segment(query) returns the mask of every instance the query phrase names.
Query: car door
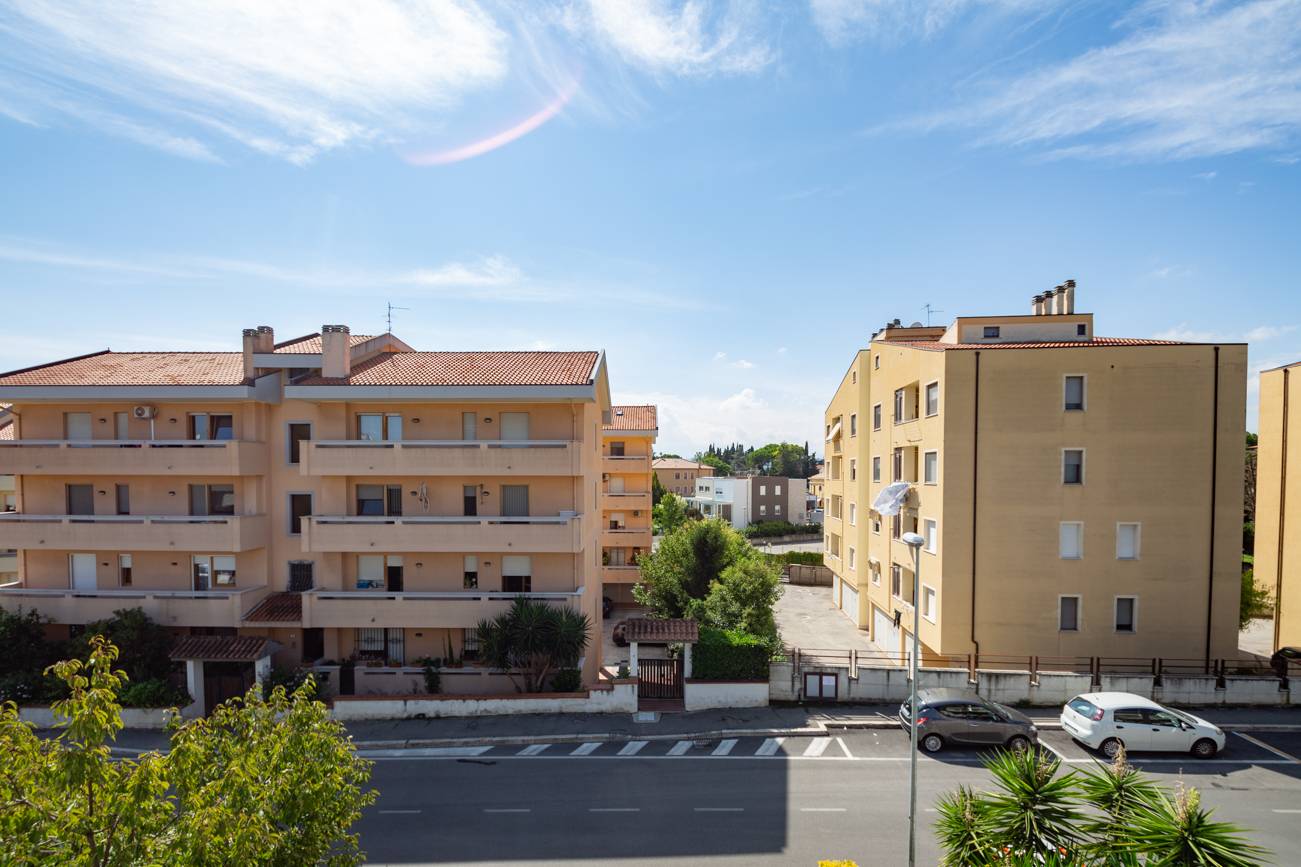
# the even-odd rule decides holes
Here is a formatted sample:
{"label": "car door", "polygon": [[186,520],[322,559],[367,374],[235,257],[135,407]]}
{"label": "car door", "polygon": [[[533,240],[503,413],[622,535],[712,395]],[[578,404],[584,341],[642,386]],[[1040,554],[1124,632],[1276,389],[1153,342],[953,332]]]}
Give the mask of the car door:
{"label": "car door", "polygon": [[1141,708],[1117,708],[1112,713],[1113,727],[1114,733],[1125,745],[1128,750],[1149,750],[1148,723],[1146,715],[1147,709]]}
{"label": "car door", "polygon": [[1005,739],[1003,732],[1003,720],[990,709],[981,705],[971,704],[965,706],[965,711],[969,743],[984,745],[1001,744]]}
{"label": "car door", "polygon": [[1147,748],[1152,750],[1185,752],[1191,748],[1194,733],[1184,729],[1179,719],[1172,713],[1162,710],[1147,710],[1145,715],[1148,726],[1147,736],[1149,744]]}
{"label": "car door", "polygon": [[938,733],[947,743],[959,744],[967,743],[967,721],[965,717],[965,705],[960,704],[933,705],[923,709],[923,714],[930,720],[926,731]]}

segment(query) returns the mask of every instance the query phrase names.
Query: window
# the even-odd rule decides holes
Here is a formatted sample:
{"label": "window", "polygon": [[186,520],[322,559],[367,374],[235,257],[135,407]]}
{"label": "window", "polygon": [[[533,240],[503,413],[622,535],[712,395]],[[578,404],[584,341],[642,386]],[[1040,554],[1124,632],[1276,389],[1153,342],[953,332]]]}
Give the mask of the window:
{"label": "window", "polygon": [[400,485],[356,485],[356,516],[399,516],[403,515],[402,506],[402,489]]}
{"label": "window", "polygon": [[477,415],[473,412],[462,412],[462,440],[472,441],[477,439]]}
{"label": "window", "polygon": [[1077,336],[1087,336],[1087,326],[1084,322],[1077,325]]}
{"label": "window", "polygon": [[530,514],[529,499],[529,485],[501,485],[501,512],[502,516],[526,517]]}
{"label": "window", "polygon": [[366,413],[357,415],[357,423],[358,439],[365,441],[398,441],[402,439],[402,415],[395,413]]}
{"label": "window", "polygon": [[921,604],[922,602],[921,615],[931,622],[935,622],[936,612],[936,592],[934,588],[923,584]]}
{"label": "window", "polygon": [[197,591],[207,591],[215,586],[220,587],[234,586],[236,582],[236,557],[228,555],[193,555],[192,560],[193,589]]}
{"label": "window", "polygon": [[1123,560],[1139,560],[1140,544],[1140,523],[1117,523],[1116,558]]}
{"label": "window", "polygon": [[857,432],[857,414],[851,414],[850,419],[850,437],[856,436]]}
{"label": "window", "polygon": [[1068,632],[1078,632],[1080,627],[1080,596],[1059,596],[1059,631]]}
{"label": "window", "polygon": [[400,663],[405,663],[405,653],[404,630],[400,628],[368,628],[356,629],[354,640],[356,656],[361,659],[371,659],[393,661]]}
{"label": "window", "polygon": [[301,535],[302,518],[312,514],[312,493],[290,493],[289,498],[289,535]]}
{"label": "window", "polygon": [[1064,378],[1064,409],[1068,411],[1081,411],[1085,409],[1085,377],[1081,375],[1069,375]]}
{"label": "window", "polygon": [[126,412],[114,412],[114,423],[115,439],[120,440],[130,440],[130,414]]}
{"label": "window", "polygon": [[215,515],[235,515],[235,497],[233,485],[197,485],[191,484],[189,488],[190,514],[194,516]]}
{"label": "window", "polygon": [[1115,600],[1114,628],[1117,633],[1134,633],[1136,629],[1136,618],[1137,598],[1130,596],[1118,596]]}
{"label": "window", "polygon": [[309,560],[288,561],[289,572],[288,589],[291,592],[304,592],[314,587],[314,562]]}
{"label": "window", "polygon": [[1059,558],[1064,559],[1082,559],[1083,527],[1083,522],[1061,522],[1059,526]]}
{"label": "window", "polygon": [[1119,723],[1143,725],[1147,723],[1146,715],[1143,709],[1135,708],[1124,708],[1113,711],[1113,718],[1114,722]]}
{"label": "window", "polygon": [[91,515],[95,514],[94,501],[94,490],[92,485],[84,484],[65,484],[66,515]]}
{"label": "window", "polygon": [[894,539],[900,539],[902,532],[902,517],[898,514],[891,516],[891,537]]}
{"label": "window", "polygon": [[880,358],[879,354],[874,356],[874,369],[879,369],[880,362]]}
{"label": "window", "polygon": [[228,414],[191,413],[188,416],[188,438],[192,440],[233,440],[233,416]]}
{"label": "window", "polygon": [[1084,474],[1084,449],[1064,449],[1063,454],[1063,463],[1062,478],[1063,484],[1074,485],[1082,485]]}
{"label": "window", "polygon": [[312,427],[310,423],[296,423],[288,423],[287,430],[287,440],[288,460],[289,464],[298,464],[301,460],[301,444],[305,441],[311,441]]}
{"label": "window", "polygon": [[900,447],[893,450],[892,461],[892,481],[899,481],[903,479],[904,473],[904,449]]}
{"label": "window", "polygon": [[118,560],[118,573],[120,586],[125,587],[131,586],[132,582],[132,554],[120,554]]}
{"label": "window", "polygon": [[871,576],[871,580],[874,585],[880,585],[880,568],[879,564],[872,561],[869,556],[869,571]]}
{"label": "window", "polygon": [[400,555],[357,555],[357,574],[356,583],[357,589],[384,589],[396,592],[403,590],[403,577],[404,561]]}
{"label": "window", "polygon": [[849,522],[852,526],[856,526],[856,503],[850,503],[849,508]]}
{"label": "window", "polygon": [[933,416],[938,414],[939,410],[939,382],[926,384],[925,391],[925,411],[927,416]]}
{"label": "window", "polygon": [[64,439],[71,441],[87,441],[93,439],[92,430],[91,414],[87,412],[67,412],[63,414],[64,424]]}
{"label": "window", "polygon": [[782,492],[780,483],[774,486],[774,496],[781,496]]}
{"label": "window", "polygon": [[857,374],[856,370],[852,372],[851,377],[851,381],[853,384],[857,384]]}
{"label": "window", "polygon": [[622,457],[626,456],[626,443],[621,441],[613,441],[609,443],[609,455],[612,457]]}
{"label": "window", "polygon": [[878,431],[881,429],[882,419],[882,404],[875,404],[872,411],[873,415],[873,430]]}
{"label": "window", "polygon": [[983,329],[983,339],[996,339],[1000,337],[1000,326],[985,326]]}
{"label": "window", "polygon": [[780,503],[774,505],[774,513],[777,515],[781,515],[782,511],[782,507]]}
{"label": "window", "polygon": [[897,598],[902,598],[902,568],[897,564],[891,564],[891,595]]}
{"label": "window", "polygon": [[767,492],[766,485],[761,484],[759,487],[759,492],[760,496],[765,496]]}
{"label": "window", "polygon": [[923,457],[923,483],[933,485],[938,483],[938,451],[926,451]]}
{"label": "window", "polygon": [[848,569],[854,570],[856,566],[856,549],[853,547],[848,547]]}
{"label": "window", "polygon": [[881,459],[878,455],[872,458],[872,482],[880,482],[881,478]]}
{"label": "window", "polygon": [[937,554],[938,538],[938,532],[937,521],[934,519],[927,518],[922,520],[922,534],[924,538],[924,550],[932,554]]}
{"label": "window", "polygon": [[464,661],[478,661],[481,652],[477,627],[464,627],[463,632],[462,652],[461,656]]}
{"label": "window", "polygon": [[116,514],[121,515],[130,515],[130,501],[129,486],[124,484],[117,484],[115,487],[115,494]]}
{"label": "window", "polygon": [[879,535],[881,531],[881,522],[879,516],[874,516],[871,521],[872,528],[872,532]]}
{"label": "window", "polygon": [[504,556],[502,560],[502,591],[513,593],[531,593],[531,556]]}
{"label": "window", "polygon": [[762,517],[767,514],[767,508],[766,504],[760,504],[759,509],[759,513]]}
{"label": "window", "polygon": [[897,389],[894,393],[894,402],[893,419],[896,424],[904,420],[905,404],[905,389]]}
{"label": "window", "polygon": [[856,481],[856,459],[850,459],[849,480],[851,481]]}

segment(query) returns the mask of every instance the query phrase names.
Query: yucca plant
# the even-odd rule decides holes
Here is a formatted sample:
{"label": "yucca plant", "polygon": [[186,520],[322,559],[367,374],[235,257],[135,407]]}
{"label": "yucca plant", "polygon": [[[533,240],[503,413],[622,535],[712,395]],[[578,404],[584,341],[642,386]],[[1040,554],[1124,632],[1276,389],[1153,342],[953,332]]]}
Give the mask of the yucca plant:
{"label": "yucca plant", "polygon": [[1098,858],[1100,863],[1122,867],[1139,864],[1133,849],[1125,849],[1131,841],[1134,816],[1140,811],[1153,805],[1160,794],[1158,787],[1128,763],[1125,750],[1122,746],[1110,764],[1099,765],[1099,770],[1079,773],[1078,783],[1082,800],[1097,809],[1099,816],[1087,819],[1083,830],[1090,839],[1087,849]]}
{"label": "yucca plant", "polygon": [[1252,867],[1266,863],[1267,851],[1245,839],[1245,830],[1231,823],[1211,821],[1213,811],[1201,808],[1200,793],[1194,788],[1185,789],[1180,784],[1172,797],[1158,791],[1154,801],[1137,809],[1131,820],[1130,840],[1124,846],[1139,854],[1145,867]]}
{"label": "yucca plant", "polygon": [[945,853],[941,863],[945,867],[963,867],[974,864],[985,864],[995,860],[994,842],[986,804],[969,787],[961,786],[955,791],[941,796],[937,804],[936,834]]}
{"label": "yucca plant", "polygon": [[1012,751],[1000,750],[983,760],[998,788],[984,798],[987,819],[996,840],[1013,855],[1072,857],[1083,840],[1082,829],[1085,817],[1081,811],[1077,776],[1073,771],[1058,775],[1062,761],[1035,750]]}
{"label": "yucca plant", "polygon": [[560,607],[522,597],[516,597],[509,610],[495,619],[481,621],[476,629],[482,659],[494,667],[506,670],[518,692],[534,693],[542,691],[548,678],[558,670],[575,667],[589,643],[591,622],[587,615],[567,607]]}

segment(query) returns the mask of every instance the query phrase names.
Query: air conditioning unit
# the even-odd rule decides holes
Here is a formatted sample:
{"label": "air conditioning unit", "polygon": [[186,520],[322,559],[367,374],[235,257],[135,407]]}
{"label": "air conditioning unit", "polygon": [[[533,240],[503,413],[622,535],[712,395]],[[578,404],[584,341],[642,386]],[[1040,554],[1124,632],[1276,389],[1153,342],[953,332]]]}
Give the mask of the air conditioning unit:
{"label": "air conditioning unit", "polygon": [[604,482],[608,482],[610,477],[609,473],[603,473],[602,476],[602,481]]}
{"label": "air conditioning unit", "polygon": [[142,420],[155,418],[156,412],[156,407],[149,405],[138,405],[133,407],[132,414],[133,418]]}
{"label": "air conditioning unit", "polygon": [[634,510],[633,513],[634,517],[639,517],[640,515],[640,510]]}

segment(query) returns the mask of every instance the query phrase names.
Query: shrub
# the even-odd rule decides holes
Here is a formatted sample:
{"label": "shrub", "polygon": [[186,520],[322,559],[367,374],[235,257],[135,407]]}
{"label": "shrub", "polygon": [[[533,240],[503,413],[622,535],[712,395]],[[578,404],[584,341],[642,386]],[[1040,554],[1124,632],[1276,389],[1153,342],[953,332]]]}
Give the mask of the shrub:
{"label": "shrub", "polygon": [[751,524],[742,531],[747,538],[768,538],[792,535],[822,535],[823,531],[822,525],[812,523],[798,525],[783,521],[766,521]]}
{"label": "shrub", "polygon": [[700,640],[693,647],[693,678],[705,680],[768,680],[768,665],[773,649],[770,640],[736,630],[726,630],[709,627],[700,627]]}
{"label": "shrub", "polygon": [[191,704],[192,698],[185,690],[179,689],[164,679],[150,679],[128,684],[119,690],[118,699],[122,707],[135,708],[167,708],[174,707],[181,708]]}
{"label": "shrub", "polygon": [[776,554],[762,553],[762,556],[780,567],[790,564],[818,566],[824,565],[824,556],[822,552],[816,551],[789,551]]}
{"label": "shrub", "polygon": [[551,679],[551,688],[553,692],[562,693],[569,693],[582,691],[582,680],[581,673],[578,669],[566,668],[555,673]]}
{"label": "shrub", "polygon": [[324,674],[320,674],[304,669],[288,669],[280,667],[274,667],[268,677],[265,687],[267,693],[278,686],[283,686],[287,694],[294,694],[310,677],[312,681],[312,687],[308,696],[314,700],[320,700],[327,678]]}
{"label": "shrub", "polygon": [[426,658],[423,662],[423,677],[425,685],[425,689],[428,694],[435,695],[441,693],[441,674],[434,660]]}

